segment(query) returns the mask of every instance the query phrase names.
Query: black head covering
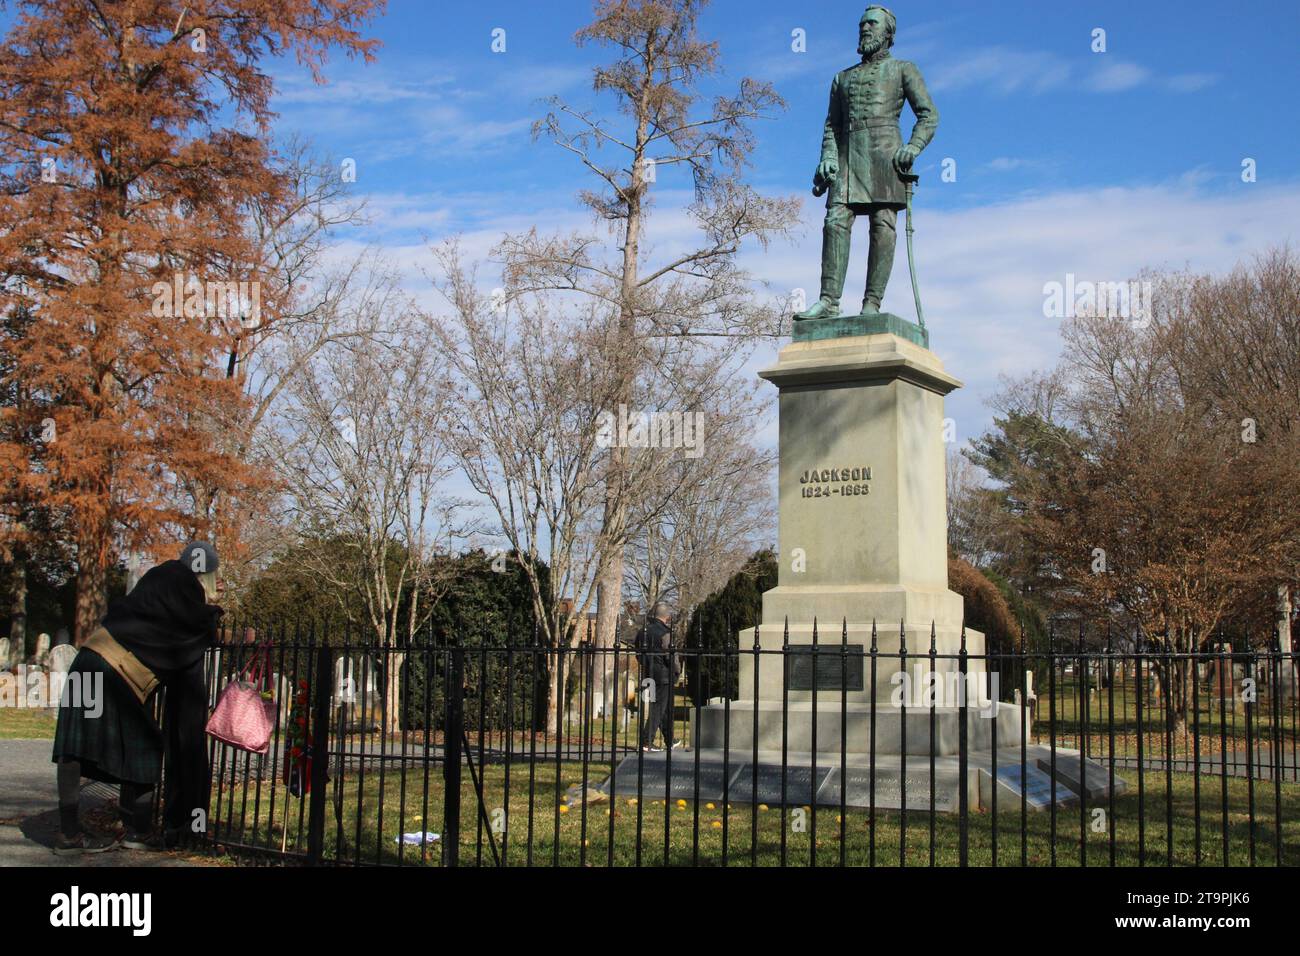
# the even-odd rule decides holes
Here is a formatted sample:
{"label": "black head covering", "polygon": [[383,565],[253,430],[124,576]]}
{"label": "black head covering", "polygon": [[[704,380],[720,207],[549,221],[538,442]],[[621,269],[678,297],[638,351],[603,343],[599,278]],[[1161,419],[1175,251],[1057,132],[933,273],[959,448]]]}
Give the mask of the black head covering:
{"label": "black head covering", "polygon": [[172,560],[149,569],[128,595],[112,601],[102,623],[113,637],[136,656],[145,666],[160,676],[187,668],[199,660],[206,649],[216,642],[218,622],[223,612],[220,608],[206,603],[205,592],[194,572],[179,560]]}

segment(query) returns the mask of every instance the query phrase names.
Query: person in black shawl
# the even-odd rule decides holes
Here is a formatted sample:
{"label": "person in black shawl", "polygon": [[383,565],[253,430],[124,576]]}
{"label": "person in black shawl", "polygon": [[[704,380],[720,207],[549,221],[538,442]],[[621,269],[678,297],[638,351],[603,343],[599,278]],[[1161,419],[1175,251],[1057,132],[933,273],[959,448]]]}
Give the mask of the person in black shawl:
{"label": "person in black shawl", "polygon": [[[165,759],[164,833],[167,844],[179,843],[189,832],[195,809],[207,808],[208,771],[204,727],[208,710],[202,659],[215,642],[222,609],[215,605],[217,557],[210,544],[198,542],[186,545],[179,560],[168,561],[149,570],[127,595],[111,602],[101,628],[88,638],[69,670],[67,689],[102,681],[98,702],[88,701],[86,694],[65,694],[61,702],[53,752],[58,771],[61,827],[54,852],[64,854],[112,849],[116,842],[82,834],[77,812],[81,776],[121,785],[120,805],[126,830],[121,845],[134,849],[155,849],[158,843],[149,837],[154,787]],[[153,717],[153,690],[158,684],[166,688],[162,730]]]}

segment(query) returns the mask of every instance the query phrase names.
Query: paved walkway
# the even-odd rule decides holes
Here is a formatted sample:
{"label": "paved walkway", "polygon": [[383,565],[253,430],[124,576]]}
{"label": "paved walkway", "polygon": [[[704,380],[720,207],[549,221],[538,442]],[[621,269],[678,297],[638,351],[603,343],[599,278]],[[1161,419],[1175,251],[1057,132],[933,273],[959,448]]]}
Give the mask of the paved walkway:
{"label": "paved walkway", "polygon": [[[201,865],[201,859],[171,853],[116,850],[104,853],[67,857],[54,856],[52,849],[58,829],[57,790],[54,765],[51,761],[52,740],[0,740],[0,866],[113,867],[136,867]],[[101,808],[116,789],[84,781],[80,810],[83,815]]]}

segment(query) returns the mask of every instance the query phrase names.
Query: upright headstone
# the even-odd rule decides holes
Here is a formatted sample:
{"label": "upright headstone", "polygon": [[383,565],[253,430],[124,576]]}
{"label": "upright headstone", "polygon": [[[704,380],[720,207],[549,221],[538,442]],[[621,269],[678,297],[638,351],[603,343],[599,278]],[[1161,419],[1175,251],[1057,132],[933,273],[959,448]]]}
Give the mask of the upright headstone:
{"label": "upright headstone", "polygon": [[344,718],[350,732],[361,727],[371,728],[383,712],[385,702],[380,691],[376,664],[370,655],[361,654],[355,657],[344,657],[335,662],[333,690],[333,706],[346,708]]}
{"label": "upright headstone", "polygon": [[1232,649],[1230,644],[1224,644],[1221,649],[1221,653],[1211,660],[1211,707],[1222,707],[1228,711],[1236,711],[1235,688],[1233,678]]}
{"label": "upright headstone", "polygon": [[356,687],[358,697],[363,699],[367,707],[379,707],[379,696],[378,668],[373,658],[369,655],[363,655],[360,660],[359,665],[358,679]]}
{"label": "upright headstone", "polygon": [[280,719],[282,725],[286,722],[291,708],[293,695],[293,687],[287,676],[282,674],[275,674],[275,682]]}
{"label": "upright headstone", "polygon": [[334,672],[334,688],[333,695],[335,705],[356,703],[359,689],[356,677],[355,660],[349,656],[340,657],[335,663]]}
{"label": "upright headstone", "polygon": [[51,639],[49,633],[40,633],[37,638],[36,645],[33,657],[33,662],[44,666],[48,654],[51,646]]}
{"label": "upright headstone", "polygon": [[11,643],[9,638],[4,637],[0,639],[0,669],[4,669],[10,666],[10,647]]}
{"label": "upright headstone", "polygon": [[70,644],[61,644],[52,648],[49,655],[49,666],[52,673],[66,674],[78,652],[77,648]]}

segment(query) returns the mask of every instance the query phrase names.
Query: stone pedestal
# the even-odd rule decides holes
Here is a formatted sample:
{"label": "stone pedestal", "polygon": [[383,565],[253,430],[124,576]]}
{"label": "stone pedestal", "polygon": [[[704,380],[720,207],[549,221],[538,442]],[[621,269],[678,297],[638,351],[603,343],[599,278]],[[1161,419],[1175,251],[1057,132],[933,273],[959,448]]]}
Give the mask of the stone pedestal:
{"label": "stone pedestal", "polygon": [[[816,623],[820,645],[838,646],[845,636],[856,654],[867,652],[875,625],[879,652],[875,692],[878,703],[887,700],[904,633],[909,657],[928,654],[933,627],[939,671],[956,670],[963,617],[963,599],[947,587],[947,553],[944,396],[961,385],[922,344],[921,330],[892,315],[869,319],[839,318],[819,323],[833,323],[840,337],[822,338],[818,323],[797,323],[795,340],[780,351],[778,362],[759,374],[779,388],[779,585],[764,594],[760,640],[765,648],[779,648],[786,639],[792,647],[811,644]],[[782,700],[782,669],[760,666],[758,700]],[[834,686],[818,685],[818,698],[840,704],[839,666],[831,659],[820,666]],[[754,700],[753,662],[741,655],[740,700]],[[966,631],[967,653],[976,657],[985,653],[982,633]],[[849,703],[866,703],[872,696],[869,678],[848,693]],[[810,689],[789,690],[790,700],[811,700]],[[849,335],[855,321],[867,334]],[[984,670],[982,661],[971,660],[970,670]],[[742,639],[742,648],[752,645],[752,633]]]}
{"label": "stone pedestal", "polygon": [[[998,700],[1000,690],[986,672],[984,634],[963,627],[963,597],[948,589],[944,396],[961,385],[929,349],[925,332],[895,315],[800,321],[775,365],[759,373],[779,388],[779,584],[763,595],[761,624],[740,634],[738,699],[699,708],[690,739],[694,753],[638,754],[621,761],[612,791],[775,803],[839,803],[843,794],[846,805],[958,811],[963,792],[973,808],[995,793],[1025,798],[1035,809],[1073,799],[1069,780],[1047,778],[1034,764],[1018,765],[1030,751],[1024,709]],[[1087,764],[1088,790],[1103,777],[1097,765]],[[960,678],[963,633],[967,679]]]}
{"label": "stone pedestal", "polygon": [[[982,633],[965,630],[968,683],[955,680],[962,640],[963,598],[948,588],[944,396],[961,385],[926,346],[925,331],[893,315],[800,321],[776,364],[758,373],[779,388],[779,585],[764,594],[758,642],[772,654],[740,654],[738,700],[729,707],[704,707],[693,742],[700,748],[783,749],[812,752],[838,760],[842,750],[854,754],[929,753],[931,706],[916,707],[931,670],[942,675],[933,715],[938,753],[956,754],[960,716],[959,683],[968,708],[968,752],[990,745],[994,722],[1003,741],[1020,739],[1019,709],[990,703]],[[740,635],[741,650],[753,647],[753,630]],[[895,705],[907,693],[907,712]]]}

